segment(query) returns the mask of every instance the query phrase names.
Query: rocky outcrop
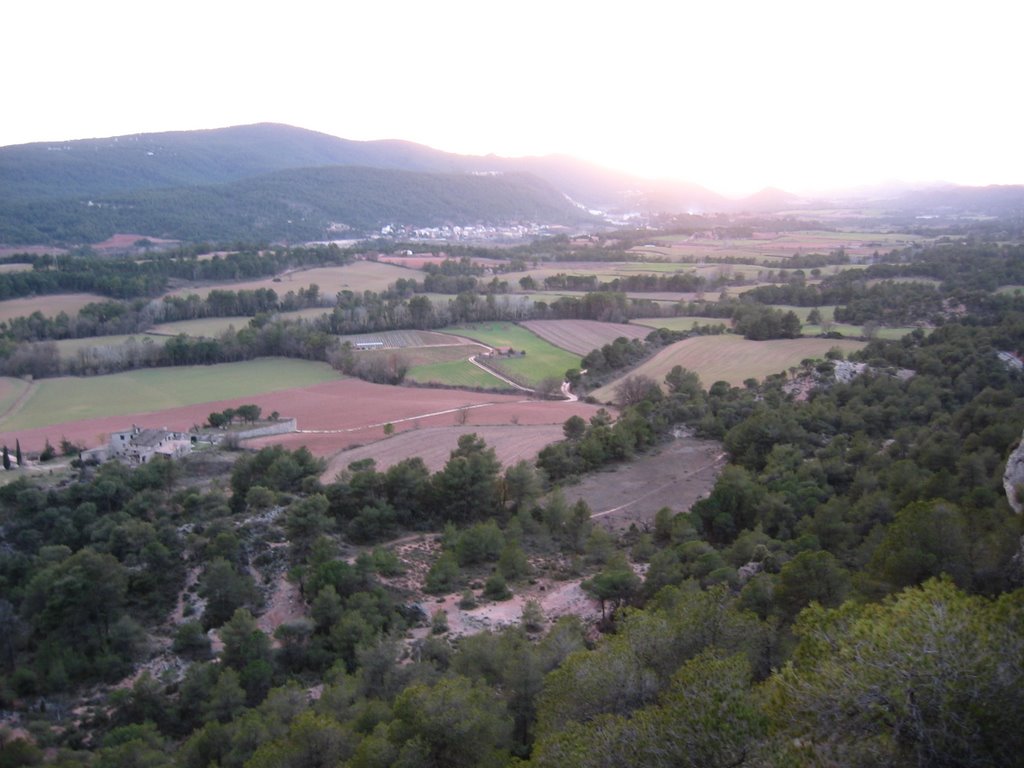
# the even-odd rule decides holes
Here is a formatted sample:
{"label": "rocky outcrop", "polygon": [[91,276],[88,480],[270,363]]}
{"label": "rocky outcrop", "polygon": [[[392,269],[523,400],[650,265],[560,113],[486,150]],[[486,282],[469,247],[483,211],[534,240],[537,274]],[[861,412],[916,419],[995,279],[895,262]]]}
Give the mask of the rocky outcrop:
{"label": "rocky outcrop", "polygon": [[1024,496],[1019,497],[1018,488],[1024,489],[1024,440],[1009,456],[1003,478],[1003,483],[1009,504],[1016,513],[1021,514],[1024,509]]}

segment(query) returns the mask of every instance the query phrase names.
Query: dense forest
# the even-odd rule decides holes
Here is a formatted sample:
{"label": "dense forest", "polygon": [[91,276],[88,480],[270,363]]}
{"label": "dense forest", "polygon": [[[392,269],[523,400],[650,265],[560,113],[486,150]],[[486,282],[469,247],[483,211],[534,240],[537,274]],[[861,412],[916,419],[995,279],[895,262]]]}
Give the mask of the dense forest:
{"label": "dense forest", "polygon": [[[967,263],[1017,283],[1021,253],[1013,247],[955,246],[904,254],[815,286],[787,283],[785,303],[813,306],[871,301],[899,305],[902,320],[935,321],[897,341],[874,340],[853,357],[861,374],[839,378],[840,354],[736,388],[676,367],[662,383],[631,376],[621,386],[621,413],[572,418],[536,462],[502,468],[481,438],[466,434],[437,473],[413,458],[380,472],[370,461],[353,464],[333,482],[321,482],[322,465],[308,451],[271,448],[225,460],[226,488],[190,483],[197,465],[159,462],[132,471],[115,463],[81,468],[75,481],[56,486],[23,478],[0,488],[0,709],[19,708],[34,739],[0,738],[0,764],[60,766],[683,766],[998,766],[1018,764],[1024,745],[1024,522],[1008,502],[1002,472],[1024,429],[1024,374],[998,354],[1024,352],[1024,311],[1018,298],[987,294],[984,280],[959,279]],[[680,430],[721,441],[730,459],[710,494],[688,510],[664,508],[650,525],[615,538],[592,521],[586,504],[567,505],[558,487],[589,471],[627,463]],[[406,600],[390,581],[403,567],[387,544],[399,536],[435,532],[439,548],[425,576],[428,592],[497,600],[529,581],[536,557],[554,557],[604,608],[598,633],[569,616],[547,625],[525,609],[520,626],[451,640],[439,620]],[[265,634],[257,625],[268,581],[284,573],[298,585],[310,615]],[[596,373],[624,370],[675,336],[659,331],[645,342],[616,341],[584,358]],[[747,299],[729,307],[754,326],[790,327],[787,314]],[[351,296],[334,308],[327,323],[350,320],[379,297]],[[625,307],[625,296],[596,290],[584,307]],[[158,672],[131,673],[160,649],[175,661]],[[453,303],[498,307],[485,296],[460,293]],[[942,282],[927,286],[892,279],[924,276]],[[410,644],[407,631],[430,626],[425,638]]]}

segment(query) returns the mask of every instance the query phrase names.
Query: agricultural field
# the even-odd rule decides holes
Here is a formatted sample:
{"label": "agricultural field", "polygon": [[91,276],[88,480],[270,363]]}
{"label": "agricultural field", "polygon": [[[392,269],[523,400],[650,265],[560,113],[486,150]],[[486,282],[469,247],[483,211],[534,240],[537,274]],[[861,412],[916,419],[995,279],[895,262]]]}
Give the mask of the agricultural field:
{"label": "agricultural field", "polygon": [[0,420],[7,414],[8,410],[12,408],[18,400],[28,389],[30,385],[28,381],[20,379],[8,377],[0,377]]}
{"label": "agricultural field", "polygon": [[276,317],[286,320],[303,320],[308,321],[316,319],[332,312],[332,307],[311,307],[303,309],[277,313]]}
{"label": "agricultural field", "polygon": [[353,462],[373,458],[378,470],[382,471],[407,458],[420,457],[431,472],[441,470],[457,445],[459,436],[475,433],[494,449],[503,466],[509,466],[521,460],[534,461],[541,448],[565,438],[560,423],[524,426],[511,425],[489,426],[443,426],[409,430],[369,445],[342,451],[332,458],[322,477],[325,481],[331,480]]}
{"label": "agricultural field", "polygon": [[64,339],[55,342],[60,358],[64,360],[74,359],[80,354],[90,350],[99,351],[122,347],[128,344],[148,345],[153,344],[163,346],[167,341],[166,337],[143,334],[133,334],[129,335],[118,335],[87,337],[75,339]]}
{"label": "agricultural field", "polygon": [[734,257],[763,259],[766,265],[781,260],[778,266],[784,266],[784,260],[792,255],[823,254],[842,248],[854,259],[872,256],[875,251],[883,253],[919,242],[928,241],[926,237],[908,234],[859,231],[823,231],[809,230],[786,232],[755,232],[751,238],[718,238],[706,233],[691,235],[673,235],[653,236],[650,245],[638,246],[636,252],[683,260],[706,258]]}
{"label": "agricultural field", "polygon": [[82,293],[73,294],[54,294],[0,301],[0,321],[7,321],[19,317],[28,316],[37,311],[48,317],[53,317],[63,312],[73,317],[85,306],[91,303],[108,301],[106,297],[94,294]]}
{"label": "agricultural field", "polygon": [[191,337],[201,337],[214,338],[219,336],[233,326],[236,331],[249,326],[250,316],[233,316],[229,317],[203,318],[158,324],[149,329],[150,333],[167,336],[175,336],[182,334]]}
{"label": "agricultural field", "polygon": [[558,348],[522,327],[508,322],[494,322],[452,327],[450,332],[496,348],[526,351],[523,357],[491,357],[486,361],[488,365],[514,381],[527,386],[534,386],[547,379],[563,380],[566,369],[579,367],[580,357]]}
{"label": "agricultural field", "polygon": [[[421,271],[426,264],[440,265],[447,259],[452,258],[444,255],[435,255],[428,253],[415,253],[410,256],[395,254],[381,254],[376,257],[377,262],[391,264]],[[471,257],[471,263],[476,266],[493,269],[503,266],[508,262],[504,260],[485,257]]]}
{"label": "agricultural field", "polygon": [[632,339],[643,339],[650,333],[650,329],[629,324],[607,323],[591,320],[534,320],[522,322],[520,325],[541,338],[560,348],[582,356],[621,337]]}
{"label": "agricultural field", "polygon": [[298,292],[299,288],[307,288],[314,283],[318,286],[321,295],[331,297],[344,290],[360,293],[367,290],[380,292],[399,279],[422,278],[422,276],[411,270],[389,264],[367,261],[358,261],[344,266],[324,267],[289,272],[272,278],[183,288],[175,291],[170,295],[184,296],[195,294],[206,297],[212,289],[235,290],[273,289],[281,298],[290,291]]}
{"label": "agricultural field", "polygon": [[31,264],[23,263],[4,263],[0,265],[0,274],[6,274],[32,271],[33,267]]}
{"label": "agricultural field", "polygon": [[[298,420],[299,432],[246,441],[246,446],[256,448],[279,443],[293,450],[305,445],[317,456],[329,457],[346,448],[382,440],[384,424],[392,423],[396,433],[433,426],[520,425],[561,424],[573,414],[588,419],[597,411],[596,406],[575,402],[533,400],[515,395],[444,389],[384,386],[349,378],[339,378],[326,365],[307,363],[306,380],[315,380],[320,373],[331,377],[318,383],[289,387],[285,376],[266,382],[273,390],[256,391],[250,382],[260,376],[270,380],[274,369],[286,370],[299,361],[268,359],[259,361],[208,367],[221,370],[221,379],[241,380],[225,398],[222,389],[211,386],[190,404],[165,406],[150,402],[131,412],[127,403],[92,410],[107,412],[81,417],[66,408],[59,415],[60,421],[41,419],[50,423],[32,428],[22,425],[22,417],[36,400],[33,396],[22,411],[6,421],[0,420],[0,441],[13,445],[17,437],[26,451],[41,451],[46,440],[57,446],[62,437],[91,448],[106,441],[110,433],[134,424],[144,427],[188,430],[205,422],[210,413],[248,403],[258,404],[266,414],[273,411]],[[97,398],[92,383],[107,382],[113,397],[125,391],[125,384],[115,380],[128,374],[73,380],[90,386],[82,397]],[[163,369],[149,373],[188,372],[197,369]],[[63,381],[58,379],[38,381],[36,386]],[[163,402],[173,402],[174,390],[169,391]]]}
{"label": "agricultural field", "polygon": [[36,391],[17,413],[0,421],[0,434],[5,439],[13,432],[102,417],[122,417],[130,414],[151,413],[193,404],[255,395],[337,379],[338,373],[324,363],[278,358],[265,358],[259,360],[218,365],[147,369],[95,377],[65,377],[38,380]]}
{"label": "agricultural field", "polygon": [[[679,365],[698,374],[705,389],[717,381],[725,381],[732,385],[740,385],[749,377],[760,380],[768,375],[784,372],[808,358],[822,358],[834,346],[846,354],[864,347],[865,342],[842,339],[838,340],[811,338],[750,341],[740,336],[728,335],[694,337],[672,344],[626,375],[646,375],[660,383],[674,366]],[[619,379],[590,393],[600,402],[609,402],[615,399],[615,388]]]}
{"label": "agricultural field", "polygon": [[361,343],[380,343],[383,349],[404,349],[409,348],[462,345],[465,343],[446,333],[429,331],[411,330],[400,330],[396,331],[385,331],[363,334],[341,335],[337,337],[342,344],[347,341],[355,345]]}
{"label": "agricultural field", "polygon": [[592,519],[613,530],[624,531],[634,524],[642,529],[652,524],[657,511],[666,506],[676,512],[686,511],[698,500],[709,493],[727,459],[718,442],[686,437],[680,437],[626,463],[609,465],[606,469],[585,475],[578,484],[562,488],[568,505],[582,499],[592,509]]}
{"label": "agricultural field", "polygon": [[674,331],[690,331],[695,324],[700,326],[709,325],[713,326],[723,324],[729,329],[732,325],[732,320],[728,318],[720,318],[701,316],[680,316],[676,317],[648,318],[633,319],[631,323],[642,325],[650,329],[657,329],[664,328]]}
{"label": "agricultural field", "polygon": [[407,381],[423,384],[435,384],[445,386],[505,390],[510,388],[507,383],[464,358],[444,362],[415,364],[410,367],[405,377]]}

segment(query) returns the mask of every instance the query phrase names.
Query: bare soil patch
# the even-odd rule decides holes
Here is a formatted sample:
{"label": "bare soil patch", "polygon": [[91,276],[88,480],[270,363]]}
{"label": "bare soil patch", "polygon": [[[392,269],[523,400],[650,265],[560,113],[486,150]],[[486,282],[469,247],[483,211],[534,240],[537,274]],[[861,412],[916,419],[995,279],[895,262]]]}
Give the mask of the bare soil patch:
{"label": "bare soil patch", "polygon": [[641,528],[649,526],[658,510],[666,506],[677,512],[687,511],[692,504],[709,493],[726,461],[726,455],[718,442],[680,436],[655,451],[624,464],[614,465],[607,471],[587,475],[579,484],[562,488],[567,502],[572,504],[581,498],[591,507],[593,519],[613,530],[623,530],[634,524]]}

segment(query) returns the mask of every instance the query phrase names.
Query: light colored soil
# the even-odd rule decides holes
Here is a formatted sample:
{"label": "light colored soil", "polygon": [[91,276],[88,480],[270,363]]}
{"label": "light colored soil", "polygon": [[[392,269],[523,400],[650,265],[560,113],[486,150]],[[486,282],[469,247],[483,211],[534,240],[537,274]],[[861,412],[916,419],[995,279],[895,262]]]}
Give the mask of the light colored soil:
{"label": "light colored soil", "polygon": [[522,322],[521,325],[553,345],[582,356],[615,340],[620,337],[631,339],[643,339],[651,332],[651,328],[619,323],[607,323],[591,320],[534,320]]}
{"label": "light colored soil", "polygon": [[613,530],[626,530],[632,523],[643,529],[650,526],[657,511],[666,506],[677,512],[689,510],[692,504],[709,493],[726,461],[726,456],[717,442],[687,437],[679,437],[655,451],[625,464],[611,466],[609,470],[588,475],[577,485],[562,487],[567,503],[572,504],[582,498],[592,509],[592,517]]}

